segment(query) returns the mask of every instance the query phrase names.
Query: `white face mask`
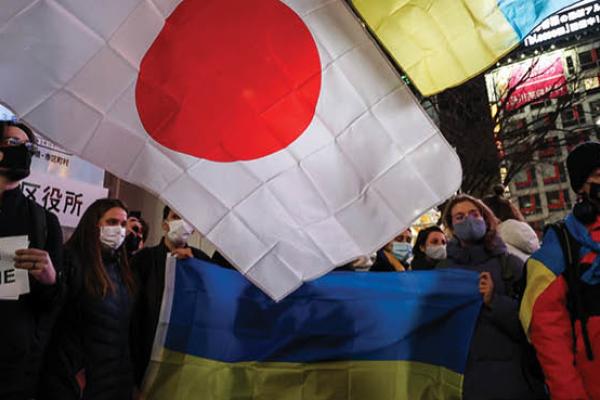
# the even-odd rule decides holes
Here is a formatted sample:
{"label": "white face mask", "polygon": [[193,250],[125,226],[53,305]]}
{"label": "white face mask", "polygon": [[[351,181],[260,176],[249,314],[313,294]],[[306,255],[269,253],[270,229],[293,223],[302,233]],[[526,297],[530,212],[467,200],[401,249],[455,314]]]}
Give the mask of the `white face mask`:
{"label": "white face mask", "polygon": [[190,237],[194,230],[193,226],[181,219],[176,220],[168,221],[169,230],[167,234],[167,238],[174,244],[179,246],[187,244]]}
{"label": "white face mask", "polygon": [[100,239],[101,243],[115,250],[119,248],[123,243],[125,239],[126,235],[126,231],[125,227],[119,226],[101,226],[100,229]]}
{"label": "white face mask", "polygon": [[425,252],[426,256],[432,259],[437,260],[442,260],[447,258],[446,247],[446,245],[431,245],[425,248]]}

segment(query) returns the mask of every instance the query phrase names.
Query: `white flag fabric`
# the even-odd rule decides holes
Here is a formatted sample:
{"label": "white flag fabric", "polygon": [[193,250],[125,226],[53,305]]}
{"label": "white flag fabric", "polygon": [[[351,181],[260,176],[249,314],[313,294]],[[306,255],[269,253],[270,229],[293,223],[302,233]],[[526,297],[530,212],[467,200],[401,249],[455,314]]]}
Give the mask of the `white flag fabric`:
{"label": "white flag fabric", "polygon": [[207,237],[244,275],[277,301],[302,284],[385,244],[428,209],[450,197],[460,186],[461,170],[457,156],[382,55],[342,0],[315,0],[13,0],[0,8],[0,100],[43,135],[125,180],[138,184],[159,196]]}

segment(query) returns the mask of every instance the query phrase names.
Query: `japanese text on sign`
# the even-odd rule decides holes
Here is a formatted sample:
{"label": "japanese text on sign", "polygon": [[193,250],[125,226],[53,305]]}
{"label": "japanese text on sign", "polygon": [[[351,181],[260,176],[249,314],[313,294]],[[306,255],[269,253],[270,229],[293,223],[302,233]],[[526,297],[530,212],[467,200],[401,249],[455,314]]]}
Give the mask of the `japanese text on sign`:
{"label": "japanese text on sign", "polygon": [[524,40],[524,47],[537,45],[567,35],[576,33],[596,26],[600,26],[600,1],[591,1],[587,0],[579,3],[556,14],[551,16],[545,20],[529,35]]}
{"label": "japanese text on sign", "polygon": [[69,179],[32,171],[31,175],[21,183],[21,189],[24,195],[58,216],[61,225],[72,227],[76,226],[82,214],[89,205],[97,199],[102,198],[107,196],[108,190],[104,188]]}

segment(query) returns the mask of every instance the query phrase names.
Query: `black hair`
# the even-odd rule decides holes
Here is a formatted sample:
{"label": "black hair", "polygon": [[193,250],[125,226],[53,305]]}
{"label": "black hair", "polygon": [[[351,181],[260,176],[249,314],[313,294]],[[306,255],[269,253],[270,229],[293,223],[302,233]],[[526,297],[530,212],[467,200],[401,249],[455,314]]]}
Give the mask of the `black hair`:
{"label": "black hair", "polygon": [[144,242],[146,242],[149,236],[150,229],[149,225],[144,219],[140,218],[139,217],[139,221],[142,227],[142,238]]}
{"label": "black hair", "polygon": [[28,126],[21,122],[13,121],[9,120],[0,121],[0,126],[1,138],[4,138],[5,133],[8,127],[15,127],[23,131],[27,135],[29,142],[35,144],[36,140],[35,134],[33,132]]}
{"label": "black hair", "polygon": [[167,219],[171,210],[171,208],[167,205],[165,205],[163,209],[163,221]]}
{"label": "black hair", "polygon": [[521,221],[524,221],[524,218],[516,206],[512,204],[512,202],[504,197],[504,187],[501,185],[497,185],[493,187],[494,195],[485,196],[482,200],[492,211],[500,221],[505,221],[509,219],[513,219]]}
{"label": "black hair", "polygon": [[413,254],[415,258],[425,257],[425,253],[421,249],[421,247],[425,247],[426,242],[429,234],[433,232],[437,232],[444,233],[442,229],[438,225],[434,225],[423,229],[419,231],[413,249]]}

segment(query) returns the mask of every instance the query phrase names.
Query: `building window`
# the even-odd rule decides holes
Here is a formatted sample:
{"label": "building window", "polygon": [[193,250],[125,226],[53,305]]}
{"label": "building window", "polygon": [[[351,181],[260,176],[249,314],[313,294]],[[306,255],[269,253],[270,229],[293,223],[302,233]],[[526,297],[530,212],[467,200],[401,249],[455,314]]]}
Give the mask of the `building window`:
{"label": "building window", "polygon": [[539,194],[529,194],[531,195],[522,196],[518,197],[520,210],[523,215],[531,215],[536,214],[541,212],[541,204]]}
{"label": "building window", "polygon": [[596,101],[591,101],[589,102],[590,112],[593,122],[595,122],[598,117],[600,117],[600,100],[594,100]]}
{"label": "building window", "polygon": [[531,124],[531,129],[537,132],[546,132],[556,128],[556,121],[552,119],[551,115],[548,113],[544,113],[546,114],[541,114],[537,116],[535,120]]}
{"label": "building window", "polygon": [[516,188],[519,189],[531,188],[537,185],[535,175],[535,168],[525,168],[518,172],[515,176],[513,181]]}
{"label": "building window", "polygon": [[583,110],[582,104],[577,104],[570,108],[565,110],[561,114],[561,119],[563,128],[571,127],[585,123],[585,116]]}
{"label": "building window", "polygon": [[570,152],[579,144],[589,141],[592,135],[592,130],[581,130],[575,132],[565,133],[565,142],[568,152]]}
{"label": "building window", "polygon": [[542,99],[540,100],[530,104],[531,111],[532,110],[536,110],[551,106],[552,104],[552,99]]}
{"label": "building window", "polygon": [[[505,131],[508,132],[515,132],[520,131],[524,129],[526,129],[526,122],[525,118],[512,118],[507,122]],[[599,102],[599,108],[600,106],[600,99]]]}
{"label": "building window", "polygon": [[566,175],[563,163],[553,162],[555,163],[542,163],[541,166],[542,176],[544,185],[550,185],[559,183],[566,182]]}
{"label": "building window", "polygon": [[569,203],[569,199],[568,190],[561,190],[557,191],[546,192],[546,196],[549,211],[565,210],[570,208]]}
{"label": "building window", "polygon": [[558,140],[555,136],[546,137],[546,141],[541,144],[538,153],[539,158],[542,159],[551,158],[557,156],[560,152]]}
{"label": "building window", "polygon": [[593,50],[584,51],[578,54],[579,61],[580,67],[582,71],[593,69],[598,67],[598,54],[596,49],[591,49]]}
{"label": "building window", "polygon": [[569,75],[573,75],[575,72],[573,60],[571,56],[567,56],[566,58],[567,70],[569,74]]}

